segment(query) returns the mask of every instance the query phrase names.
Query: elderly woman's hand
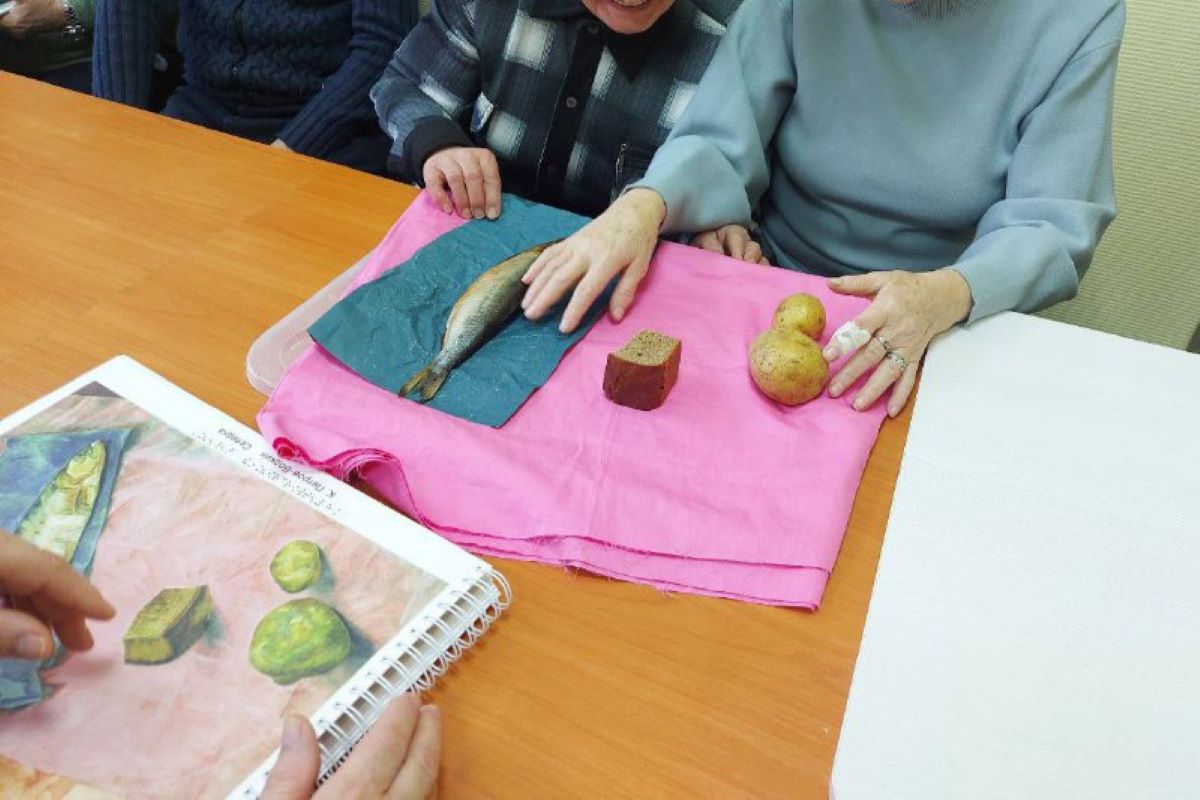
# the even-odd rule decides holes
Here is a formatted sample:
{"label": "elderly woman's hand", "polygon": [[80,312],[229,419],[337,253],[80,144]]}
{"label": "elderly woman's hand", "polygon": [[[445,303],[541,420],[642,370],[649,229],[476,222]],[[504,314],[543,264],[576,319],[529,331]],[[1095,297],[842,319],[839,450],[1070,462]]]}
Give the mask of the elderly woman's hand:
{"label": "elderly woman's hand", "polygon": [[[854,322],[872,336],[870,341],[835,374],[829,385],[829,396],[839,397],[870,369],[875,371],[853,400],[854,409],[866,410],[893,384],[887,412],[894,418],[904,408],[915,384],[919,362],[933,338],[967,317],[972,303],[970,288],[960,273],[950,267],[927,273],[916,273],[901,271],[880,272],[831,279],[829,286],[837,293],[875,298],[873,302]],[[825,350],[825,359],[831,363],[846,354],[836,339]]]}
{"label": "elderly woman's hand", "polygon": [[423,182],[433,201],[447,214],[457,212],[463,219],[497,219],[501,211],[502,180],[496,155],[487,148],[471,147],[453,147],[436,152],[427,158],[423,167]]}
{"label": "elderly woman's hand", "polygon": [[560,331],[568,333],[576,328],[591,305],[616,275],[623,274],[610,300],[610,313],[619,323],[632,303],[638,286],[647,273],[657,242],[658,233],[667,212],[662,197],[652,190],[634,189],[623,196],[607,210],[572,236],[543,252],[526,273],[523,280],[529,287],[521,304],[528,319],[538,319],[545,315],[568,290],[575,286],[572,297],[562,316]]}
{"label": "elderly woman's hand", "polygon": [[751,236],[749,232],[743,225],[731,224],[717,229],[697,234],[690,240],[693,246],[721,254],[753,264],[770,265],[760,246]]}

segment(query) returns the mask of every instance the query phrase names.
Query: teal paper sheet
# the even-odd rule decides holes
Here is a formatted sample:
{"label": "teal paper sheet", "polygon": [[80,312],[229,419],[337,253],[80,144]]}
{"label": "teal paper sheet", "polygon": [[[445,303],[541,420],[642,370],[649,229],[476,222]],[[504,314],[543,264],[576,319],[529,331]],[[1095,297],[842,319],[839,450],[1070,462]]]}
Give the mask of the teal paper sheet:
{"label": "teal paper sheet", "polygon": [[[454,303],[478,276],[505,259],[535,245],[564,238],[586,224],[587,218],[505,195],[503,215],[497,220],[470,221],[430,242],[405,263],[355,290],[309,328],[312,338],[339,361],[368,382],[394,393],[413,375],[428,364],[439,351],[447,318]],[[502,426],[536,389],[544,385],[568,350],[589,330],[607,306],[608,291],[573,334],[562,335],[557,328],[566,300],[539,322],[532,322],[519,315],[454,371],[438,394],[427,405],[466,420],[494,427]]]}

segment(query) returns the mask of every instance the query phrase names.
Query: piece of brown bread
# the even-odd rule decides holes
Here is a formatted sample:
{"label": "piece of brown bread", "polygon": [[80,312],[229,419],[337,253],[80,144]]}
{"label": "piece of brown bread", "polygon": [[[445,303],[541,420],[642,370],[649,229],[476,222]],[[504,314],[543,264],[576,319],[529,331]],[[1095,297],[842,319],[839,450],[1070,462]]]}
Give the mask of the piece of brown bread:
{"label": "piece of brown bread", "polygon": [[652,331],[641,331],[623,347],[608,356],[603,388],[607,398],[620,405],[641,410],[653,410],[662,405],[677,380],[681,356],[681,343],[678,339]]}

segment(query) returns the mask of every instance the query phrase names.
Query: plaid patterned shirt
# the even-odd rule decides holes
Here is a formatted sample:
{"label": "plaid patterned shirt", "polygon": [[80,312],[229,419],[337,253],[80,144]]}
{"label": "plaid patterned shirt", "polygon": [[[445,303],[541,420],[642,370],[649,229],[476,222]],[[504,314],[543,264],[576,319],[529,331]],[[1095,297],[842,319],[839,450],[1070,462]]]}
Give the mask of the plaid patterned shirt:
{"label": "plaid patterned shirt", "polygon": [[399,48],[371,94],[383,126],[395,143],[388,167],[405,180],[420,184],[425,159],[451,145],[488,147],[497,156],[505,191],[589,215],[600,213],[623,188],[641,177],[652,157],[686,107],[740,0],[678,0],[648,32],[627,36],[614,33],[589,13],[579,0],[434,0],[432,9]]}

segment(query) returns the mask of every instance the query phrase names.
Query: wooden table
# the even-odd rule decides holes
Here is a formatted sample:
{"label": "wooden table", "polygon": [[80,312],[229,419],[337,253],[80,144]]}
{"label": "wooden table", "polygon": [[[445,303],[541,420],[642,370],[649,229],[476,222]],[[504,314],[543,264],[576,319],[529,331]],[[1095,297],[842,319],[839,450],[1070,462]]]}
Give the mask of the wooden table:
{"label": "wooden table", "polygon": [[[260,333],[374,245],[415,195],[409,187],[0,73],[0,415],[7,414],[113,355],[129,354],[201,398],[250,425],[263,400],[244,380],[245,352]],[[516,603],[498,625],[433,691],[447,721],[441,791],[445,798],[637,797],[792,798],[824,797],[908,423],[907,415],[885,425],[863,479],[838,565],[818,614],[681,595],[523,562],[496,562],[514,586]]]}

